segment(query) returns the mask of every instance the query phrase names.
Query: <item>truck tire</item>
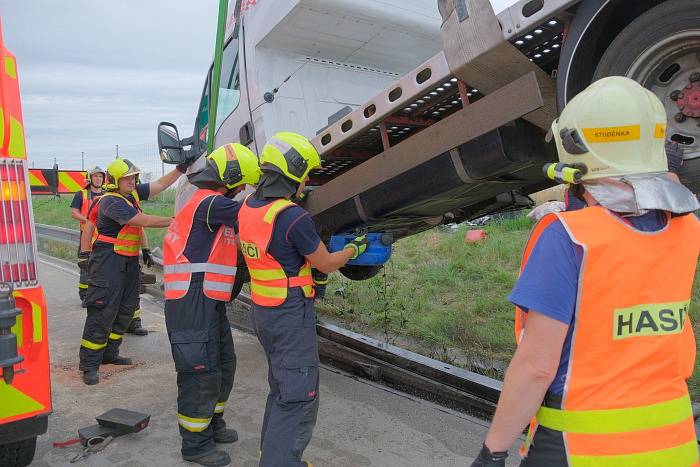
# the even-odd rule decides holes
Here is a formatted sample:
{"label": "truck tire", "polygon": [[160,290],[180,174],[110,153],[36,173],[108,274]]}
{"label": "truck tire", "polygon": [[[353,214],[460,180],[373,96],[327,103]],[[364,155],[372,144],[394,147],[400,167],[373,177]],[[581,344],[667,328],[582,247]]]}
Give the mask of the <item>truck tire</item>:
{"label": "truck tire", "polygon": [[369,279],[377,275],[381,271],[383,266],[367,266],[347,265],[339,269],[341,274],[347,278],[354,281],[365,280]]}
{"label": "truck tire", "polygon": [[36,446],[37,436],[27,439],[11,443],[0,445],[0,466],[7,467],[21,467],[28,466],[32,461],[34,457]]}
{"label": "truck tire", "polygon": [[[595,71],[594,80],[613,75],[627,76],[639,82],[657,95],[665,106],[669,118],[667,137],[679,143],[684,149],[686,162],[681,177],[690,188],[697,192],[700,188],[700,171],[697,167],[700,154],[700,118],[684,114],[676,101],[670,98],[674,90],[684,90],[689,85],[692,73],[700,73],[700,11],[697,0],[668,0],[649,10],[634,20],[617,36],[604,53]],[[694,83],[693,93],[700,93],[700,81]]]}
{"label": "truck tire", "polygon": [[249,273],[243,255],[238,251],[237,264],[238,266],[236,275],[232,290],[230,302],[236,299],[240,293],[244,284],[250,281]]}

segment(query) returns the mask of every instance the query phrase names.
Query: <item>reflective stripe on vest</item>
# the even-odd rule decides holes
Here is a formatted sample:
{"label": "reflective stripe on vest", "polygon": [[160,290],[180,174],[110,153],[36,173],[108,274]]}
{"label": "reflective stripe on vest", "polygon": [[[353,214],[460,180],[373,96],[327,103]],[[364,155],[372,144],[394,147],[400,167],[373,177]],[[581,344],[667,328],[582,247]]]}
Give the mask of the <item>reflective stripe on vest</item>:
{"label": "reflective stripe on vest", "polygon": [[[89,210],[89,206],[90,200],[87,189],[82,189],[81,192],[82,197],[82,201],[80,211],[81,215],[86,218],[88,214]],[[80,221],[80,231],[84,230],[85,224],[86,221]]]}
{"label": "reflective stripe on vest", "polygon": [[184,253],[193,225],[194,215],[201,203],[214,196],[222,196],[221,193],[211,190],[200,189],[195,192],[187,203],[178,213],[166,233],[163,244],[164,256],[164,284],[165,298],[169,300],[178,299],[184,297],[188,291],[193,273],[204,273],[204,278],[202,284],[204,294],[211,299],[222,301],[229,301],[235,280],[237,256],[237,242],[233,228],[229,226],[220,226],[217,232],[206,263],[190,263]]}
{"label": "reflective stripe on vest", "polygon": [[288,277],[279,262],[268,253],[268,249],[274,229],[274,222],[279,213],[295,204],[285,199],[279,199],[265,206],[258,208],[253,208],[249,206],[246,198],[239,213],[239,232],[241,243],[241,249],[245,258],[251,278],[250,288],[252,301],[257,305],[271,307],[279,306],[285,301],[288,295],[288,289],[292,287],[301,287],[305,297],[310,298],[314,297],[313,281],[310,264],[307,262],[301,267],[297,276]]}
{"label": "reflective stripe on vest", "polygon": [[[80,212],[87,220],[90,210],[91,206],[94,200],[91,199],[91,190],[85,189],[81,189],[82,200]],[[93,244],[96,239],[97,239],[98,233],[96,226],[93,230],[92,239]],[[80,227],[80,231],[83,231],[85,227],[86,221],[82,221],[79,223]]]}
{"label": "reflective stripe on vest", "polygon": [[[566,453],[570,466],[689,466],[699,462],[690,401],[686,381],[692,374],[696,349],[688,312],[688,304],[700,249],[700,221],[693,215],[669,218],[667,227],[657,232],[639,232],[603,207],[589,207],[581,210],[545,216],[534,229],[525,250],[523,268],[542,231],[556,220],[560,221],[574,244],[579,245],[584,251],[579,280],[570,357],[561,409],[543,407],[538,411],[521,454],[525,455],[538,425],[564,433]],[[526,329],[527,314],[516,309],[516,335],[519,339]]]}
{"label": "reflective stripe on vest", "polygon": [[[103,242],[112,244],[114,252],[119,255],[131,257],[138,256],[142,241],[143,228],[129,225],[124,225],[119,231],[116,238],[107,236],[102,234],[97,234],[97,240]],[[107,196],[113,196],[121,198],[138,211],[141,212],[138,202],[132,203],[130,200],[119,193],[113,192],[108,192],[99,198],[98,202]],[[135,197],[139,196],[136,193]]]}
{"label": "reflective stripe on vest", "polygon": [[220,401],[216,404],[214,413],[219,414],[220,414],[224,413],[227,402],[228,401]]}
{"label": "reflective stripe on vest", "polygon": [[119,232],[117,238],[115,238],[100,234],[97,236],[97,240],[114,245],[113,246],[114,252],[120,255],[129,257],[138,256],[141,245],[141,240],[142,228],[128,225],[124,225]]}
{"label": "reflective stripe on vest", "polygon": [[166,265],[163,266],[163,270],[165,274],[182,273],[187,273],[208,272],[229,275],[235,275],[237,271],[237,267],[216,264],[204,263],[178,263],[180,264]]}

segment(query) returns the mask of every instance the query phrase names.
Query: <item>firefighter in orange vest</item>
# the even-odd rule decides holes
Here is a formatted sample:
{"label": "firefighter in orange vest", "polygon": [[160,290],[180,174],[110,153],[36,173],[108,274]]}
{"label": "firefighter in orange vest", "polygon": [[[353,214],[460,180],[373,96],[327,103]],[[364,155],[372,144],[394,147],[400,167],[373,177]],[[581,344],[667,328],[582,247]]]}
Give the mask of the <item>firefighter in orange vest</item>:
{"label": "firefighter in orange vest", "polygon": [[140,273],[138,259],[144,227],[168,227],[173,218],[142,214],[135,195],[142,201],[158,194],[173,184],[186,169],[187,164],[183,164],[154,182],[138,185],[135,180],[140,170],[127,159],[116,159],[107,168],[108,182],[105,193],[92,207],[89,219],[99,232],[90,252],[91,229],[86,228],[81,239],[81,259],[88,257],[88,287],[84,303],[87,309],[87,315],[80,346],[80,366],[85,384],[92,385],[99,383],[99,364],[104,363],[127,365],[132,364],[131,359],[119,356],[119,347],[125,332],[139,306]]}
{"label": "firefighter in orange vest", "polygon": [[[79,222],[81,232],[84,230],[89,209],[93,201],[104,193],[103,188],[105,173],[98,165],[88,172],[88,178],[86,186],[75,194],[70,205],[72,218]],[[81,301],[84,299],[87,288],[87,263],[83,261],[79,263],[80,274],[78,288]],[[78,255],[80,252],[80,244],[78,244]]]}
{"label": "firefighter in orange vest", "polygon": [[[98,232],[92,221],[96,221],[96,213],[91,210],[97,204],[100,196],[97,196],[92,199],[88,213],[86,213],[87,221],[81,229],[81,244],[83,235],[91,239],[89,247],[92,250],[92,244],[97,238]],[[81,301],[83,301],[87,287],[88,273],[88,262],[89,254],[87,251],[83,254],[79,254],[79,259],[78,264],[81,276],[81,293]],[[128,333],[140,336],[147,336],[149,331],[142,326],[140,307],[134,313],[133,318],[126,331]],[[141,236],[141,249],[143,262],[146,267],[151,268],[154,264],[146,234],[144,231]],[[136,205],[140,211],[140,200],[137,192],[135,190],[132,194]],[[142,281],[144,276],[143,272],[140,269],[140,277]],[[91,215],[94,217],[91,222]]]}
{"label": "firefighter in orange vest", "polygon": [[251,279],[252,313],[257,336],[266,353],[269,368],[268,379],[270,387],[262,426],[260,466],[269,467],[298,467],[311,465],[300,459],[310,440],[318,411],[319,359],[315,326],[313,267],[325,275],[336,270],[365,250],[368,242],[362,237],[356,239],[340,252],[329,253],[317,233],[309,213],[291,201],[292,196],[301,196],[311,170],[321,167],[321,161],[315,148],[304,136],[283,131],[271,138],[263,149],[260,161],[263,174],[256,192],[245,199],[239,213],[239,232],[241,248]]}
{"label": "firefighter in orange vest", "polygon": [[238,438],[237,431],[226,428],[223,413],[233,385],[236,363],[233,340],[225,306],[232,298],[232,291],[236,277],[238,243],[235,234],[237,218],[241,203],[231,199],[247,185],[256,185],[261,175],[257,156],[244,145],[233,143],[220,147],[209,155],[204,169],[189,175],[189,181],[198,188],[177,215],[168,229],[163,245],[164,257],[163,274],[166,324],[177,375],[178,397],[178,423],[182,441],[181,453],[184,460],[207,466],[222,466],[231,463],[228,453],[216,449],[216,443],[234,443]]}
{"label": "firefighter in orange vest", "polygon": [[516,306],[516,337],[519,345],[506,374],[496,414],[482,449],[472,466],[504,466],[507,452],[530,421],[530,430],[521,451],[522,466],[664,466],[685,467],[698,465],[698,449],[686,379],[693,373],[696,347],[688,312],[700,247],[700,223],[693,213],[700,205],[692,192],[669,178],[664,143],[667,119],[664,107],[654,94],[626,77],[610,77],[599,80],[571,100],[552,127],[561,163],[545,166],[546,175],[561,182],[580,184],[576,192],[586,208],[547,215],[535,226],[525,249],[520,276],[509,298]]}

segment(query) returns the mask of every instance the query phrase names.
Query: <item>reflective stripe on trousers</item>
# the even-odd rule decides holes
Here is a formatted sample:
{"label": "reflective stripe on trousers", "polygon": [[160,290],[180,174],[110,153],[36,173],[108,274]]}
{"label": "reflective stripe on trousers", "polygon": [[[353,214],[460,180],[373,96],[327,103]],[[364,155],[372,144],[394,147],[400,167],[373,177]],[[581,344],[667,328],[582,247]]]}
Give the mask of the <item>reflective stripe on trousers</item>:
{"label": "reflective stripe on trousers", "polygon": [[92,350],[99,350],[105,348],[107,345],[106,341],[104,344],[95,343],[85,339],[81,339],[81,346]]}
{"label": "reflective stripe on trousers", "polygon": [[193,432],[199,432],[203,431],[207,429],[212,419],[211,417],[207,418],[200,418],[188,417],[177,412],[178,424],[188,431]]}

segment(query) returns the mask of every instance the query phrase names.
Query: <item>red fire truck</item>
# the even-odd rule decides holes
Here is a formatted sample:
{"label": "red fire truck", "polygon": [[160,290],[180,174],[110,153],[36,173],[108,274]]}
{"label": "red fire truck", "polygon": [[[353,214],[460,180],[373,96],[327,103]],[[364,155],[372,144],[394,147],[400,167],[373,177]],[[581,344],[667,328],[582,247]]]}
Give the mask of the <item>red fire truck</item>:
{"label": "red fire truck", "polygon": [[20,96],[17,63],[14,56],[4,45],[0,25],[0,465],[4,467],[27,466],[33,459],[37,436],[46,432],[49,414],[52,410],[51,399],[47,311],[43,290],[38,280],[37,261],[37,247],[34,227]]}

